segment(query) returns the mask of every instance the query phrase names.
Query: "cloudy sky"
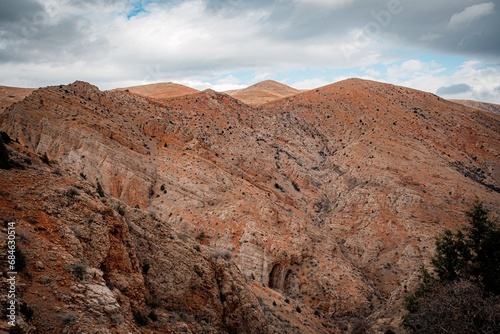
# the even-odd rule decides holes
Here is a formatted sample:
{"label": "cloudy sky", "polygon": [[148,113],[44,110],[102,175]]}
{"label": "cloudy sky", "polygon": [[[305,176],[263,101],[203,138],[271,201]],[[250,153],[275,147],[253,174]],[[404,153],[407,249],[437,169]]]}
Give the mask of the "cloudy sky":
{"label": "cloudy sky", "polygon": [[500,0],[256,0],[101,0],[0,0],[0,85],[35,87],[68,83],[78,80],[88,81],[104,89],[167,81],[178,82],[198,89],[211,88],[222,90],[243,87],[270,78],[301,89],[319,87],[348,77],[358,77],[402,85],[436,93],[447,98],[466,98],[500,103]]}

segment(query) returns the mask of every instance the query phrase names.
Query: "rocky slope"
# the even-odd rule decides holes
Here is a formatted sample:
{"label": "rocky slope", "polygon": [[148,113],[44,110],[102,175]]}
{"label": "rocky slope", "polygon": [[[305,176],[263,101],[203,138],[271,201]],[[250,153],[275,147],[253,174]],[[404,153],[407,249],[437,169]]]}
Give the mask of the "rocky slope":
{"label": "rocky slope", "polygon": [[[17,246],[24,253],[25,265],[17,277],[18,300],[23,306],[18,313],[17,323],[27,333],[140,333],[145,332],[172,333],[267,333],[267,327],[261,306],[249,287],[249,283],[232,260],[229,253],[200,245],[193,239],[171,227],[168,223],[149,212],[132,208],[110,197],[100,197],[94,183],[74,173],[72,169],[54,162],[44,165],[33,151],[15,143],[8,145],[11,157],[17,168],[1,171],[0,215],[4,222],[16,222]],[[6,235],[6,224],[1,224],[2,235]],[[5,238],[1,238],[1,246],[6,249]],[[2,304],[6,304],[6,295],[2,294]],[[2,254],[2,263],[6,263],[6,257]],[[2,292],[7,283],[2,280]],[[4,321],[1,328],[8,329]]]}
{"label": "rocky slope", "polygon": [[14,103],[22,100],[34,90],[30,88],[20,88],[14,87],[0,86],[0,114],[9,106]]}
{"label": "rocky slope", "polygon": [[450,101],[467,106],[469,107],[478,109],[491,112],[498,114],[500,114],[500,105],[496,104],[477,101],[471,100],[450,100]]}
{"label": "rocky slope", "polygon": [[238,90],[234,90],[225,92],[229,95],[251,106],[258,106],[266,103],[271,102],[287,97],[300,93],[300,91],[296,89],[277,82],[270,80],[266,80],[253,85],[243,89]]}
{"label": "rocky slope", "polygon": [[198,92],[198,90],[182,85],[169,82],[159,83],[146,85],[136,86],[124,88],[118,88],[113,91],[126,91],[138,96],[155,99],[164,99],[173,97],[186,95]]}
{"label": "rocky slope", "polygon": [[[87,254],[97,246],[88,243],[79,260],[101,270],[105,279],[119,272],[111,263],[126,267],[135,290],[136,298],[120,289],[114,295],[121,310],[130,320],[130,310],[141,304],[144,313],[152,310],[143,300],[155,295],[161,319],[169,319],[170,309],[187,315],[183,321],[191,332],[205,333],[208,329],[230,333],[239,322],[251,332],[304,333],[400,330],[401,302],[406,290],[414,285],[419,267],[428,261],[434,245],[434,236],[446,227],[455,228],[466,222],[463,213],[476,198],[483,201],[497,216],[500,199],[500,116],[454,104],[428,93],[380,83],[353,79],[283,98],[256,108],[226,95],[209,90],[154,102],[125,91],[100,92],[96,87],[82,82],[38,90],[0,115],[0,127],[32,154],[45,155],[75,180],[91,194],[84,205],[65,207],[66,219],[54,214],[68,229],[75,226],[92,235],[84,221],[70,219],[71,212],[90,211],[122,204],[124,216],[111,212],[108,217],[128,231],[113,237],[122,244],[123,253],[136,254],[137,261],[121,256],[108,263],[105,249],[94,259]],[[23,195],[10,196],[15,186],[3,197],[16,199],[1,206],[29,227],[24,211],[12,211]],[[58,187],[49,170],[39,176],[39,185],[49,176],[49,186],[31,185],[36,176],[23,176],[28,189]],[[109,196],[102,203],[90,188],[98,181]],[[191,269],[199,278],[195,284],[183,280]],[[7,183],[15,179],[16,171],[1,172]],[[178,250],[164,250],[172,245],[170,234],[178,241]],[[232,281],[230,285],[213,284],[214,278]],[[184,305],[179,295],[189,295],[189,305]],[[48,197],[42,203],[57,203],[56,196]],[[122,278],[117,276],[112,285],[120,286]],[[60,244],[70,247],[66,238]]]}

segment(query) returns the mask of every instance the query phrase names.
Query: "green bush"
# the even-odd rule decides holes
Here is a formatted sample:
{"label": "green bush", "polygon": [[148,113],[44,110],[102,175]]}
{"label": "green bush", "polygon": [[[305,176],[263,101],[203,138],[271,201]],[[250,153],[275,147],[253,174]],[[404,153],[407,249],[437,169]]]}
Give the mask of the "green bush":
{"label": "green bush", "polygon": [[482,203],[476,203],[473,207],[467,214],[471,226],[455,233],[448,230],[436,241],[436,253],[432,260],[433,265],[440,281],[444,283],[457,281],[461,279],[469,280],[482,285],[485,291],[500,295],[500,228],[492,221],[488,219],[488,211],[484,208]]}
{"label": "green bush", "polygon": [[419,287],[412,293],[406,297],[406,308],[408,312],[404,319],[404,325],[414,333],[500,333],[500,227],[488,218],[488,212],[481,203],[476,203],[467,214],[470,226],[454,233],[448,229],[436,241],[436,252],[432,259],[432,263],[436,277],[429,273],[426,269],[422,268]]}

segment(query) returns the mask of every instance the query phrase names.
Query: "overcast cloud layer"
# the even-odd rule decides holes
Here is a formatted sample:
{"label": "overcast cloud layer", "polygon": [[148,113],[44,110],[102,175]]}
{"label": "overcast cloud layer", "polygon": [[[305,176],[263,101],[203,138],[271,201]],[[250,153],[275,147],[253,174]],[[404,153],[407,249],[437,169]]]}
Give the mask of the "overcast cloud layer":
{"label": "overcast cloud layer", "polygon": [[238,88],[266,79],[274,79],[298,88],[312,88],[350,77],[359,77],[399,84],[440,94],[448,98],[467,98],[500,103],[500,5],[497,1],[451,0],[444,1],[416,0],[198,0],[143,1],[23,0],[0,0],[0,85],[35,87],[85,80],[105,89],[165,81],[179,82],[200,89],[211,87],[218,90]]}

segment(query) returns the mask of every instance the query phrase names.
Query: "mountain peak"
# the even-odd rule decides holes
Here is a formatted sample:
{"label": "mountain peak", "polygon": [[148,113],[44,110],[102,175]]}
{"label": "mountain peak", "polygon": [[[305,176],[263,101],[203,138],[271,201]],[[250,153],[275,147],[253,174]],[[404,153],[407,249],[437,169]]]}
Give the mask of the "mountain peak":
{"label": "mountain peak", "polygon": [[116,91],[127,91],[135,95],[148,98],[159,99],[165,99],[173,97],[182,96],[195,93],[200,91],[195,89],[181,84],[170,82],[162,82],[156,83],[129,87],[113,89]]}
{"label": "mountain peak", "polygon": [[226,93],[234,97],[251,106],[258,106],[266,103],[271,102],[294,95],[300,93],[299,90],[273,80],[266,80],[257,83],[246,88],[238,90],[228,91]]}

